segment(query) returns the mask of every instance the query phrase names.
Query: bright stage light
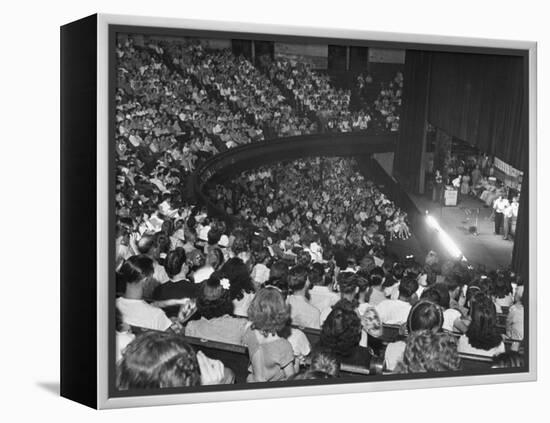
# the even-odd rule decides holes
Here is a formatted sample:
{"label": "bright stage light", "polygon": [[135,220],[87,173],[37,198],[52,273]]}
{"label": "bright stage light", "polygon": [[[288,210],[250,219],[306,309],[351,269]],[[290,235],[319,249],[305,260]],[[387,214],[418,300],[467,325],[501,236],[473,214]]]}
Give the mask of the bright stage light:
{"label": "bright stage light", "polygon": [[440,239],[445,248],[453,258],[460,258],[464,260],[466,259],[458,247],[451,238],[441,227],[435,218],[427,213],[426,218],[426,223],[439,234]]}

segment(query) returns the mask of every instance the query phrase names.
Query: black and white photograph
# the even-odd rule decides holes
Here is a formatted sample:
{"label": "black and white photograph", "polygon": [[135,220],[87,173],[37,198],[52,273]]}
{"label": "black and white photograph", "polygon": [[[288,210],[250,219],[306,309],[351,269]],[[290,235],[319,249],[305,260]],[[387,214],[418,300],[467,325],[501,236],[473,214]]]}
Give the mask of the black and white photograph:
{"label": "black and white photograph", "polygon": [[334,389],[349,384],[529,372],[529,223],[529,51],[521,48],[468,47],[373,40],[148,27],[116,26],[109,29],[109,111],[110,197],[109,282],[109,394],[114,397],[323,385]]}

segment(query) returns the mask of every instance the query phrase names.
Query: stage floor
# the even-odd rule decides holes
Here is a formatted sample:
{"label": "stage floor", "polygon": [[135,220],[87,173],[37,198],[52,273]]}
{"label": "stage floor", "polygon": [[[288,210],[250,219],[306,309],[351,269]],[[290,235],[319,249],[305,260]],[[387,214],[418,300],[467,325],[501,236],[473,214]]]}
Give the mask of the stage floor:
{"label": "stage floor", "polygon": [[[429,211],[460,249],[469,262],[483,264],[491,269],[507,267],[511,264],[513,245],[513,241],[503,239],[501,235],[494,235],[494,223],[490,218],[492,209],[476,198],[469,196],[461,196],[459,204],[453,207],[441,207],[436,203],[424,196],[409,194],[408,194],[421,212]],[[476,225],[476,219],[477,209],[479,213],[477,221],[478,236],[472,235],[469,231],[469,227]]]}

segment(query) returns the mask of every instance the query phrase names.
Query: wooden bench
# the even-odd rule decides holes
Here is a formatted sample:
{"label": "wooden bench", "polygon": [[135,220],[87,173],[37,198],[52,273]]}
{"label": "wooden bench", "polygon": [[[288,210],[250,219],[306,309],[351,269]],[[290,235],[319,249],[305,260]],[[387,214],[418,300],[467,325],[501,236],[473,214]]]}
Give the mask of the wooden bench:
{"label": "wooden bench", "polygon": [[[210,358],[222,361],[226,367],[232,370],[235,374],[235,379],[236,383],[245,383],[248,375],[249,359],[248,351],[246,346],[237,344],[232,344],[187,336],[180,334],[180,337],[197,351],[201,351]],[[372,358],[368,367],[360,363],[348,362],[344,361],[341,365],[341,376],[357,376],[375,374],[381,373],[381,362],[375,358]],[[151,330],[145,328],[137,327],[132,327],[133,332],[137,334]],[[368,353],[368,349],[364,348],[365,357]],[[315,335],[316,329],[311,329]],[[306,327],[305,331],[310,331]]]}

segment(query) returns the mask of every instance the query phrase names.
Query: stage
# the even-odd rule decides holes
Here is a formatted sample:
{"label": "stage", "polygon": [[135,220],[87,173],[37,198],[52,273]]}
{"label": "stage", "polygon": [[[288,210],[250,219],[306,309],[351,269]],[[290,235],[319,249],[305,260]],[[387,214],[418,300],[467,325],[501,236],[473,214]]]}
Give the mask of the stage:
{"label": "stage", "polygon": [[[494,235],[494,223],[490,218],[492,209],[476,198],[469,196],[461,196],[458,205],[449,207],[441,206],[424,196],[407,193],[421,213],[428,211],[439,223],[462,252],[469,262],[483,264],[489,268],[500,268],[507,267],[511,264],[513,245],[513,240],[504,240],[501,235]],[[479,209],[479,214],[477,218],[477,236],[472,234],[469,230],[470,226],[476,226],[476,214]]]}

